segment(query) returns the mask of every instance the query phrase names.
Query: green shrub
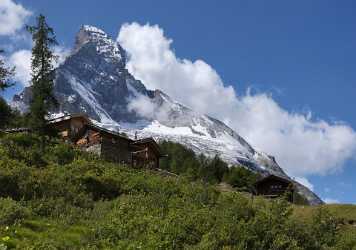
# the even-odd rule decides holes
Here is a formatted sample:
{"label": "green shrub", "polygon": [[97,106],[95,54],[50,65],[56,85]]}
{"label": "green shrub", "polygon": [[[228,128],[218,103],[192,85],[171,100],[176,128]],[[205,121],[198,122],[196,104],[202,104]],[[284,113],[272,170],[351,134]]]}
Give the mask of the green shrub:
{"label": "green shrub", "polygon": [[253,188],[253,186],[257,179],[258,175],[255,173],[241,166],[234,166],[229,169],[229,170],[224,176],[224,181],[236,188],[238,188],[242,190],[250,192]]}
{"label": "green shrub", "polygon": [[23,163],[15,160],[9,159],[6,155],[0,158],[0,197],[10,197],[16,200],[18,200],[22,198],[24,194],[22,192],[21,183],[20,185],[21,180],[27,178],[30,172],[29,168]]}
{"label": "green shrub", "polygon": [[0,123],[0,128],[2,128],[9,124],[10,121],[12,117],[12,113],[11,108],[7,103],[5,99],[3,99],[0,95],[0,118],[1,116]]}
{"label": "green shrub", "polygon": [[4,136],[1,140],[1,144],[3,149],[8,157],[26,163],[26,165],[31,166],[43,167],[48,163],[44,160],[44,156],[42,152],[40,152],[39,145],[39,140],[37,136],[31,134],[23,133],[15,133],[17,134],[12,134]]}
{"label": "green shrub", "polygon": [[326,209],[322,207],[319,207],[315,212],[313,216],[312,221],[311,231],[318,246],[323,247],[329,247],[334,245],[336,241],[336,237],[338,232],[338,225],[339,223],[337,219]]}
{"label": "green shrub", "polygon": [[356,228],[352,228],[343,232],[340,232],[340,233],[337,237],[336,249],[341,250],[356,250]]}
{"label": "green shrub", "polygon": [[120,187],[119,183],[114,180],[116,179],[110,178],[99,178],[92,176],[84,176],[86,177],[82,178],[82,182],[85,187],[85,189],[88,193],[92,194],[92,196],[95,201],[102,199],[112,199],[117,198],[120,194]]}
{"label": "green shrub", "polygon": [[49,159],[53,162],[60,165],[63,165],[71,163],[74,159],[76,154],[74,149],[70,145],[66,144],[57,144],[49,149],[49,151],[47,154]]}
{"label": "green shrub", "polygon": [[30,215],[30,211],[26,207],[22,206],[19,202],[15,201],[10,198],[0,198],[0,225],[11,225],[15,223],[16,222],[29,217]]}
{"label": "green shrub", "polygon": [[162,159],[160,163],[161,168],[170,171],[174,173],[179,174],[186,176],[189,180],[196,180],[200,179],[210,183],[218,183],[222,181],[223,177],[228,171],[228,165],[219,158],[219,156],[215,156],[214,158],[210,159],[202,155],[197,156],[193,151],[178,143],[163,141],[160,145],[163,151],[167,156]]}
{"label": "green shrub", "polygon": [[23,149],[27,149],[32,147],[38,144],[39,142],[39,140],[37,136],[27,133],[16,133],[12,134],[9,134],[2,138],[2,144],[6,146],[6,147],[11,146],[20,147]]}

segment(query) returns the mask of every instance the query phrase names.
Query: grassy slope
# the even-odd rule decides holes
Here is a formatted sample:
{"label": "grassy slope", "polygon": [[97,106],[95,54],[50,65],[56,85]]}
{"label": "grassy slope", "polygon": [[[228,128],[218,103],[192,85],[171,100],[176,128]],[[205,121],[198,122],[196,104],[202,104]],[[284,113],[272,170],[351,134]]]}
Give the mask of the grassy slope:
{"label": "grassy slope", "polygon": [[[304,249],[313,245],[310,249],[323,249],[327,245],[336,247],[331,249],[351,249],[356,246],[356,231],[352,225],[342,225],[335,239],[329,242],[329,218],[324,216],[318,225],[311,223],[317,211],[316,207],[294,206],[291,218],[288,212],[290,208],[282,201],[271,202],[258,197],[253,199],[248,195],[235,192],[220,192],[218,187],[199,182],[191,182],[181,177],[166,177],[154,172],[130,168],[98,160],[89,155],[74,151],[62,144],[52,146],[43,154],[39,154],[36,145],[36,139],[20,138],[5,138],[0,146],[0,196],[13,198],[9,199],[0,198],[0,248],[37,249],[156,249],[238,249]],[[347,220],[355,219],[356,211],[355,206],[325,205],[336,217]]]}
{"label": "grassy slope", "polygon": [[[333,217],[334,216],[337,220],[339,225],[339,229],[342,234],[344,238],[352,239],[356,239],[356,205],[346,204],[326,204],[321,206],[294,206],[293,211],[293,216],[299,220],[305,222],[307,222],[311,220],[313,216],[317,211],[321,207],[327,209]],[[354,249],[350,247],[349,249]],[[344,248],[347,249],[349,248]]]}
{"label": "grassy slope", "polygon": [[[346,224],[355,222],[355,227],[356,225],[356,205],[342,204],[327,204],[320,206],[329,210],[334,216],[340,219]],[[295,209],[295,216],[300,219],[303,220],[309,220],[312,215],[318,208],[318,206],[296,206]]]}

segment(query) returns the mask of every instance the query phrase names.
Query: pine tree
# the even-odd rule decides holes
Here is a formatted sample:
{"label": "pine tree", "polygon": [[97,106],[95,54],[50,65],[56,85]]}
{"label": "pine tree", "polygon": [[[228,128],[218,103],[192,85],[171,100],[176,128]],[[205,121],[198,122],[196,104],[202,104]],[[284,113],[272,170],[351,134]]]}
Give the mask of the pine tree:
{"label": "pine tree", "polygon": [[[11,77],[13,76],[14,72],[14,68],[10,68],[6,67],[4,61],[3,61],[0,56],[0,92],[4,91],[5,89],[14,85],[15,84],[11,82]],[[5,100],[0,96],[0,128],[2,128],[8,124],[11,118],[12,113],[11,109],[7,104]],[[0,53],[3,53],[3,50],[0,50]]]}
{"label": "pine tree", "polygon": [[[5,89],[14,85],[10,80],[11,77],[13,76],[15,68],[10,68],[6,67],[4,62],[0,56],[0,91],[4,91]],[[4,51],[0,49],[0,53],[3,53]]]}
{"label": "pine tree", "polygon": [[57,44],[53,30],[46,22],[45,16],[39,15],[37,18],[36,26],[28,26],[27,29],[32,35],[34,46],[32,49],[31,68],[32,72],[32,98],[30,106],[31,120],[31,127],[41,138],[41,149],[44,150],[46,141],[46,137],[51,135],[46,118],[49,114],[50,109],[59,105],[54,96],[53,91],[54,80],[55,74],[53,66],[53,62],[57,59],[50,48]]}

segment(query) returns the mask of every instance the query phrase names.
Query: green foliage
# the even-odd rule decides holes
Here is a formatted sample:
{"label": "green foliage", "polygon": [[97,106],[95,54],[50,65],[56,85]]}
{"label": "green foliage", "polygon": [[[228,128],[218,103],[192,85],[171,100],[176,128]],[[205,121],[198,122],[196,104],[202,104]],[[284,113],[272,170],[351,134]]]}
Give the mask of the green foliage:
{"label": "green foliage", "polygon": [[167,156],[162,159],[160,163],[160,167],[169,171],[179,174],[186,174],[194,180],[198,178],[199,172],[199,168],[201,168],[201,163],[196,157],[194,152],[190,149],[186,148],[180,144],[166,141],[165,141],[160,144],[160,146],[163,151]]}
{"label": "green foliage", "polygon": [[[37,136],[23,134],[21,135],[8,135],[0,139],[0,198],[0,214],[0,222],[8,227],[0,227],[0,244],[7,248],[30,249],[209,249],[316,249],[353,249],[356,245],[354,232],[341,230],[337,220],[328,212],[324,210],[313,213],[304,221],[292,216],[296,208],[283,200],[266,200],[260,197],[252,199],[238,192],[220,192],[199,177],[193,182],[188,177],[164,177],[152,171],[139,170],[99,160],[88,154],[74,150],[64,144],[50,144],[41,157],[46,161],[41,168],[33,164],[27,151],[36,150],[40,152],[39,146],[40,142]],[[212,169],[214,178],[221,176],[221,172]],[[8,149],[8,144],[15,150],[16,154]],[[216,166],[220,163],[216,162],[210,166]],[[250,176],[246,172],[241,176]],[[62,158],[68,157],[67,162]],[[1,242],[2,237],[7,241]]]}
{"label": "green foliage", "polygon": [[7,128],[12,128],[12,127],[16,128],[23,127],[27,127],[28,123],[28,115],[24,115],[20,114],[20,112],[16,110],[12,110],[11,108],[4,99],[0,97],[0,118],[1,116],[0,123],[0,129]]}
{"label": "green foliage", "polygon": [[[0,91],[4,91],[5,89],[10,87],[14,85],[11,81],[10,78],[13,76],[15,68],[9,68],[5,66],[5,62],[3,61],[1,57],[0,58]],[[3,53],[4,51],[0,49],[0,53]]]}
{"label": "green foliage", "polygon": [[28,26],[27,29],[31,33],[34,44],[32,51],[31,69],[32,71],[32,99],[30,104],[31,124],[32,129],[41,135],[41,148],[43,152],[46,142],[46,136],[50,136],[53,134],[49,127],[45,118],[49,113],[50,109],[58,105],[58,103],[53,94],[53,85],[55,75],[53,67],[53,62],[56,58],[50,48],[57,43],[54,34],[53,29],[49,27],[43,15],[38,15],[36,26]]}
{"label": "green foliage", "polygon": [[247,169],[241,166],[238,167],[234,166],[229,169],[229,171],[225,174],[224,179],[224,181],[234,187],[244,191],[248,191],[251,192],[251,190],[258,177],[258,175]]}
{"label": "green foliage", "polygon": [[206,182],[213,183],[217,183],[221,182],[224,176],[229,170],[227,164],[221,160],[217,155],[213,159],[209,159],[202,155],[197,156],[192,150],[187,148],[180,144],[172,142],[165,141],[159,144],[163,151],[167,156],[161,160],[160,164],[161,168],[177,174],[183,175],[187,177],[191,180],[202,180]]}
{"label": "green foliage", "polygon": [[75,156],[75,152],[70,145],[66,144],[57,144],[49,149],[49,157],[51,160],[52,161],[60,165],[63,165],[71,163],[74,160]]}
{"label": "green foliage", "polygon": [[0,123],[0,128],[4,128],[7,124],[8,125],[12,117],[12,112],[10,107],[5,100],[1,97],[0,98],[0,118],[1,116]]}
{"label": "green foliage", "polygon": [[0,225],[11,225],[25,218],[28,218],[30,214],[29,210],[27,208],[22,206],[19,202],[15,201],[10,198],[0,198]]}
{"label": "green foliage", "polygon": [[46,163],[44,159],[44,155],[39,149],[40,139],[36,136],[31,134],[23,133],[16,133],[18,134],[4,136],[1,141],[4,146],[3,148],[9,158],[14,159],[25,162],[28,165],[40,167],[44,166]]}
{"label": "green foliage", "polygon": [[18,110],[14,109],[16,110],[12,110],[11,117],[11,118],[8,125],[9,128],[13,127],[14,128],[18,128],[29,127],[30,114],[29,113],[21,114]]}
{"label": "green foliage", "polygon": [[[217,156],[216,156],[211,160],[206,160],[200,161],[202,166],[200,170],[201,175],[203,176],[203,180],[212,183],[218,183],[222,181],[224,175],[229,171],[228,166],[225,162],[224,162]],[[199,157],[202,158],[202,157],[203,156]]]}
{"label": "green foliage", "polygon": [[[5,66],[5,62],[3,61],[1,57],[0,58],[0,93],[6,89],[14,85],[11,81],[10,78],[13,76],[14,72],[14,68],[8,68]],[[0,96],[0,129],[6,127],[4,126],[8,125],[13,115],[10,107],[4,99]],[[0,49],[0,54],[4,51]]]}
{"label": "green foliage", "polygon": [[315,238],[315,242],[319,242],[317,243],[322,247],[329,247],[335,244],[337,232],[338,222],[331,214],[329,211],[322,207],[320,207],[314,214],[313,218],[312,229]]}
{"label": "green foliage", "polygon": [[352,228],[348,228],[348,230],[343,230],[337,237],[337,241],[335,249],[344,250],[356,250],[356,228],[354,227],[350,227]]}

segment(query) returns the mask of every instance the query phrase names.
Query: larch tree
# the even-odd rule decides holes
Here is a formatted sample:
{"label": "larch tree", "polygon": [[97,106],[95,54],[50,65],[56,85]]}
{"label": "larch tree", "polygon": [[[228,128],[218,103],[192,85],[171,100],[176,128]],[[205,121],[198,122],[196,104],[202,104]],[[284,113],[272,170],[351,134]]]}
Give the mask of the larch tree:
{"label": "larch tree", "polygon": [[39,15],[36,20],[36,26],[27,26],[27,30],[31,33],[34,44],[32,51],[31,65],[32,75],[31,83],[32,87],[32,99],[30,105],[31,118],[30,122],[32,130],[40,136],[41,140],[41,149],[44,150],[47,138],[51,137],[51,131],[47,124],[47,118],[51,109],[59,105],[53,93],[55,73],[53,64],[57,59],[52,50],[53,46],[57,44],[53,29],[46,23],[45,16]]}

